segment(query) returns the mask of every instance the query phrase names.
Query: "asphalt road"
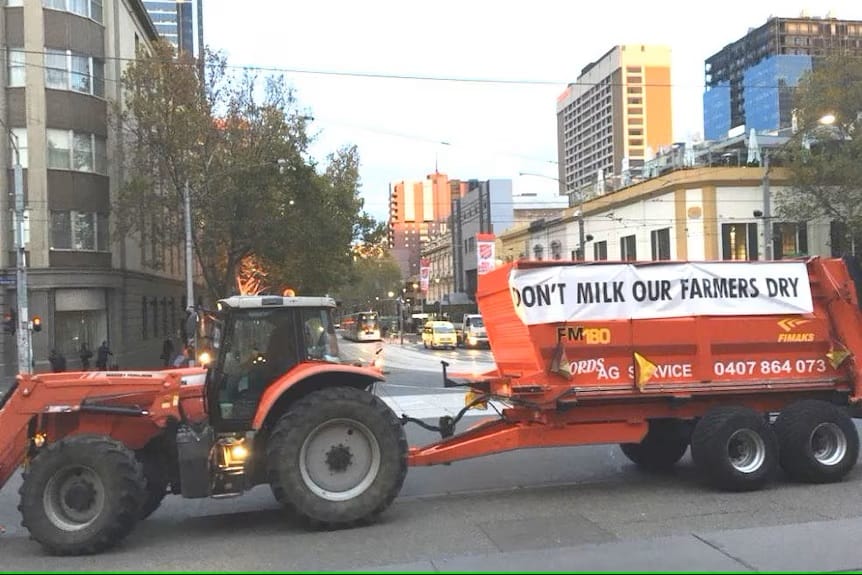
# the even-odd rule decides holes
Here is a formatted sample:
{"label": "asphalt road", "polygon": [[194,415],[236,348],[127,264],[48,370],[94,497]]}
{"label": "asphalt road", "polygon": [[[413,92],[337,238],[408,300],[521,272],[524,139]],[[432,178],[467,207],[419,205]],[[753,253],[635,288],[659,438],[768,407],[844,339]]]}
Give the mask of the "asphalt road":
{"label": "asphalt road", "polygon": [[[862,568],[862,552],[843,541],[862,535],[862,512],[854,503],[862,493],[862,466],[857,466],[841,484],[801,486],[780,477],[766,489],[751,493],[716,493],[699,482],[688,454],[673,473],[657,475],[640,472],[613,445],[516,451],[431,468],[411,468],[400,496],[375,525],[335,532],[309,532],[277,506],[267,486],[260,486],[240,498],[187,500],[173,495],[118,548],[91,558],[57,558],[46,556],[19,525],[16,476],[0,493],[0,523],[8,531],[0,537],[0,565],[4,571],[251,570],[436,570],[733,570],[838,570]],[[486,352],[429,352],[410,346],[383,349],[392,366],[389,380],[377,390],[395,408],[414,408],[422,416],[454,409],[461,401],[454,391],[443,389],[438,365],[441,357],[460,365],[484,367],[490,357]],[[412,425],[406,428],[411,445],[434,441],[433,434]],[[482,412],[464,419],[465,426],[477,422]],[[422,406],[416,398],[425,395],[428,401]],[[416,368],[404,371],[401,362]]]}

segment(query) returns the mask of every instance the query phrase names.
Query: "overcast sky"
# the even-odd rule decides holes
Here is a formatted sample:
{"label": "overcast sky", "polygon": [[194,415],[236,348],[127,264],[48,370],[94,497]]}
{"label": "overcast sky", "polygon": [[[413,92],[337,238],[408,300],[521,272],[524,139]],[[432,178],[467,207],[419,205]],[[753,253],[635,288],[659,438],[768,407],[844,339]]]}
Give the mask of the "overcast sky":
{"label": "overcast sky", "polygon": [[702,134],[703,60],[765,22],[770,15],[789,17],[802,14],[862,20],[862,0],[799,3],[793,0],[729,0],[714,2],[667,0],[663,2],[544,0],[505,2],[498,0],[350,0],[204,0],[205,43],[226,53],[230,64],[342,73],[529,81],[523,84],[359,78],[350,76],[286,73],[304,109],[315,117],[311,131],[319,136],[312,152],[322,161],[328,153],[347,143],[359,146],[363,195],[367,210],[379,220],[387,219],[388,183],[405,179],[422,179],[436,168],[456,179],[513,179],[516,193],[554,194],[558,183],[545,177],[519,176],[520,171],[556,176],[556,99],[568,82],[575,81],[582,68],[618,44],[663,44],[672,47],[672,93],[674,141],[687,141]]}

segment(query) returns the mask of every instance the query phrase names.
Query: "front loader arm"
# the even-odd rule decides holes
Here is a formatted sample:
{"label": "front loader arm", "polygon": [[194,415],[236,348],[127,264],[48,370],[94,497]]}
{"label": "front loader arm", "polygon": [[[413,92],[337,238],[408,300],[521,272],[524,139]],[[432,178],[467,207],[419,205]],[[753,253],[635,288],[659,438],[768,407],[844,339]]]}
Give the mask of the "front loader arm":
{"label": "front loader arm", "polygon": [[28,446],[28,430],[30,422],[35,415],[22,412],[21,407],[22,400],[26,400],[21,393],[22,389],[17,382],[0,400],[0,490],[22,463],[27,452]]}
{"label": "front loader arm", "polygon": [[30,441],[37,438],[49,443],[77,433],[92,433],[106,435],[124,443],[129,449],[140,449],[165,428],[171,420],[179,421],[180,386],[187,383],[184,394],[194,399],[201,385],[192,385],[192,379],[200,375],[201,369],[188,368],[181,370],[138,372],[69,372],[18,376],[16,383],[0,400],[0,489],[24,461],[31,447]]}

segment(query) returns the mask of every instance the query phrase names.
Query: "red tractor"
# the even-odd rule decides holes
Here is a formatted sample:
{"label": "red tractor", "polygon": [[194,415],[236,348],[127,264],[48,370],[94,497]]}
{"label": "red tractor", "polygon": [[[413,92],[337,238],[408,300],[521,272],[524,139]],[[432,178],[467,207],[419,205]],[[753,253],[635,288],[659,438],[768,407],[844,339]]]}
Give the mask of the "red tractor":
{"label": "red tractor", "polygon": [[369,521],[388,507],[397,495],[407,472],[407,444],[401,421],[370,389],[383,375],[374,367],[340,363],[332,318],[335,300],[321,297],[237,296],[220,301],[216,320],[209,324],[209,346],[215,361],[208,367],[146,372],[87,372],[22,375],[0,401],[0,425],[4,440],[0,445],[0,488],[23,462],[25,467],[19,510],[30,535],[52,554],[69,555],[99,552],[119,542],[171,492],[191,498],[237,495],[257,484],[269,483],[277,500],[313,525],[343,527]]}

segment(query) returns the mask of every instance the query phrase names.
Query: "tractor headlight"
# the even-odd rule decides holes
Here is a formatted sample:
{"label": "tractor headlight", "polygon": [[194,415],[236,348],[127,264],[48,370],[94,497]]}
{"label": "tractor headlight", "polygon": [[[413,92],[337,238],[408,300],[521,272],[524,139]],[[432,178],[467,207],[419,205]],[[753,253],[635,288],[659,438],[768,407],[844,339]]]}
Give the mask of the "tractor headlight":
{"label": "tractor headlight", "polygon": [[221,455],[219,465],[222,469],[240,468],[244,465],[250,454],[250,450],[243,439],[231,438],[233,439],[226,439],[221,441]]}
{"label": "tractor headlight", "polygon": [[235,460],[239,460],[244,461],[248,456],[249,452],[247,448],[242,444],[236,444],[231,447],[230,452],[231,458]]}

